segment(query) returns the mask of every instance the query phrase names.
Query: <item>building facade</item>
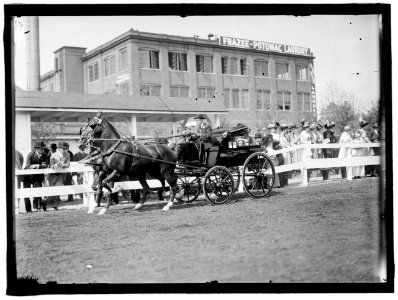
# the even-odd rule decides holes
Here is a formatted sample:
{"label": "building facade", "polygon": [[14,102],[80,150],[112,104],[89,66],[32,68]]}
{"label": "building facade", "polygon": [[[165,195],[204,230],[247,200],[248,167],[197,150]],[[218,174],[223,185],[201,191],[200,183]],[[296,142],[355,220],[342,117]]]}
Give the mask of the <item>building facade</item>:
{"label": "building facade", "polygon": [[226,37],[204,39],[151,33],[129,30],[129,31],[88,52],[83,48],[65,46],[55,51],[54,70],[41,77],[41,90],[68,92],[80,92],[95,94],[143,95],[165,97],[180,97],[192,102],[199,98],[205,98],[209,101],[222,101],[229,112],[224,119],[224,123],[233,126],[238,122],[258,128],[272,122],[297,122],[303,118],[310,119],[316,115],[315,88],[313,74],[314,57],[308,48]]}

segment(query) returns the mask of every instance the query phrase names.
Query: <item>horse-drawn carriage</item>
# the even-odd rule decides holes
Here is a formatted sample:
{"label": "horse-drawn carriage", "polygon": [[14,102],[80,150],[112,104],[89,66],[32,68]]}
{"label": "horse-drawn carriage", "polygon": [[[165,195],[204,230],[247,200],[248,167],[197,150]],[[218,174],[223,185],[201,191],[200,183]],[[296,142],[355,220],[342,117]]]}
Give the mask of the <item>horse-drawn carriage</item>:
{"label": "horse-drawn carriage", "polygon": [[171,188],[171,198],[163,210],[167,210],[173,205],[174,195],[177,200],[184,202],[193,202],[202,191],[206,199],[213,204],[222,204],[227,202],[238,189],[239,183],[242,179],[244,189],[247,194],[256,198],[265,197],[272,189],[275,177],[275,171],[272,161],[262,150],[260,145],[231,143],[231,137],[242,131],[242,128],[228,131],[213,140],[213,145],[207,151],[206,155],[202,156],[203,142],[186,142],[179,145],[177,155],[167,145],[157,144],[144,144],[121,137],[118,131],[99,113],[81,129],[81,144],[89,145],[95,150],[93,155],[102,156],[103,173],[108,177],[102,178],[105,185],[117,179],[120,174],[132,174],[138,179],[144,190],[143,198],[136,209],[140,208],[145,201],[150,189],[146,182],[147,175],[159,180],[164,188],[166,179]]}

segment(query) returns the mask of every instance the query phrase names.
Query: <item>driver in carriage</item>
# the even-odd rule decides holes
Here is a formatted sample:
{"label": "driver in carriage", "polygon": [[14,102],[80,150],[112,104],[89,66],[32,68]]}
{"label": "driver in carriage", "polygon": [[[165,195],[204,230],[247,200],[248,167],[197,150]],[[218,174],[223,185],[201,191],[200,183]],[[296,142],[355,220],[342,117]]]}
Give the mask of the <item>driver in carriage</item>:
{"label": "driver in carriage", "polygon": [[189,133],[191,134],[190,141],[197,141],[203,144],[203,151],[200,151],[200,161],[202,162],[206,162],[206,161],[210,147],[213,145],[211,141],[212,135],[212,128],[207,122],[203,122],[205,121],[205,117],[201,114],[198,115],[193,118],[196,120],[197,126],[197,132],[195,133]]}

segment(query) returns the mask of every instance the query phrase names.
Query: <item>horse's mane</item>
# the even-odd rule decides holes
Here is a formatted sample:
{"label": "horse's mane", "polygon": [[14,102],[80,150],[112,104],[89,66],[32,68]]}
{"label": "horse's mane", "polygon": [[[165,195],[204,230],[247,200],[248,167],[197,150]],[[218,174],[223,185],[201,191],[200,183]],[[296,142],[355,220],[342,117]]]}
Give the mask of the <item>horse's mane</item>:
{"label": "horse's mane", "polygon": [[117,138],[120,138],[120,136],[116,128],[105,118],[103,118],[102,121],[106,123],[108,125],[115,135],[117,135]]}

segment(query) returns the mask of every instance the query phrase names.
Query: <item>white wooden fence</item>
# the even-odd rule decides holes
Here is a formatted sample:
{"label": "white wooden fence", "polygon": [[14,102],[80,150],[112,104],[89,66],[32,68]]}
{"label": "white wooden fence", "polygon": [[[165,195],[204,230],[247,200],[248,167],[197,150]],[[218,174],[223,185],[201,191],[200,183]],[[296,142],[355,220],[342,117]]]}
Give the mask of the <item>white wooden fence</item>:
{"label": "white wooden fence", "polygon": [[[92,167],[83,165],[76,162],[71,162],[70,168],[66,168],[61,170],[43,169],[15,170],[15,175],[49,174],[52,173],[83,173],[84,181],[82,185],[56,186],[54,187],[46,186],[39,188],[27,188],[15,187],[15,198],[26,198],[75,194],[83,193],[83,205],[87,206],[94,201],[94,192],[91,188],[94,176],[94,172]],[[301,170],[302,182],[303,187],[308,185],[307,176],[307,169],[313,169],[332,168],[347,167],[347,181],[352,179],[351,167],[370,165],[380,165],[380,156],[358,156],[339,158],[328,158],[310,159],[303,161],[301,156],[301,161],[275,167],[275,172],[279,173],[297,170]],[[345,144],[302,144],[293,147],[275,151],[275,154],[279,154],[291,152],[300,151],[302,157],[302,151],[307,148],[314,149],[328,149],[332,148],[336,149],[346,149],[363,148],[367,149],[380,147],[380,143],[349,143]],[[143,189],[138,181],[115,182],[115,187],[119,187],[126,190],[135,189]],[[162,186],[158,180],[148,180],[148,185],[152,188],[158,188]],[[240,184],[240,191],[242,191],[243,184]],[[18,200],[15,205],[18,206]]]}

